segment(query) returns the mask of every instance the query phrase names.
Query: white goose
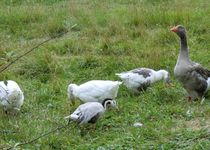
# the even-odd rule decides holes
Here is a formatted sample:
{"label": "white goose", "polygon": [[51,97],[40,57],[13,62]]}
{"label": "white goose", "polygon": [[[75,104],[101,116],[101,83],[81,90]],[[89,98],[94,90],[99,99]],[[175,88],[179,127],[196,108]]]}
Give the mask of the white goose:
{"label": "white goose", "polygon": [[0,84],[0,106],[2,106],[4,111],[7,113],[11,113],[16,114],[20,109],[22,105],[24,100],[24,96],[23,93],[18,85],[15,81],[8,80],[6,81],[1,81]]}
{"label": "white goose", "polygon": [[170,78],[169,74],[166,70],[162,70],[156,71],[152,69],[146,68],[139,68],[125,72],[120,73],[116,73],[116,75],[120,77],[123,82],[124,85],[130,90],[136,93],[138,93],[143,90],[145,90],[153,83],[163,79],[165,82],[169,84],[170,82]]}
{"label": "white goose", "polygon": [[123,83],[118,81],[100,80],[92,80],[80,85],[72,84],[69,85],[67,91],[69,100],[74,104],[75,99],[78,98],[85,103],[88,102],[99,102],[101,103],[105,100],[103,99],[109,98],[113,99],[117,97],[118,89],[120,84],[122,84]]}
{"label": "white goose", "polygon": [[89,123],[94,124],[96,123],[98,119],[102,116],[107,109],[108,107],[112,107],[117,108],[117,104],[115,100],[109,99],[105,99],[102,104],[98,102],[88,102],[81,105],[70,115],[66,117],[65,118],[65,119],[70,121],[71,120],[76,122],[80,125]]}

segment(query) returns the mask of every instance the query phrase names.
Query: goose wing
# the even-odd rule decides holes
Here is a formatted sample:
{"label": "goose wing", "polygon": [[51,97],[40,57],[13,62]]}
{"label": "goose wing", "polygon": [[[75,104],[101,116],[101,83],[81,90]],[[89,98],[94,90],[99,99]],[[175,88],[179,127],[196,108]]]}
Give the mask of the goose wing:
{"label": "goose wing", "polygon": [[[114,98],[116,96],[116,92],[112,92],[117,90],[119,86],[118,83],[118,81],[93,81],[91,82],[87,82],[87,83],[80,86],[78,94],[79,95],[78,97],[84,100],[92,101],[96,101],[103,100],[106,98]],[[120,82],[119,84],[121,84]]]}
{"label": "goose wing", "polygon": [[203,77],[206,81],[210,76],[210,70],[207,69],[203,67],[199,64],[197,63],[193,63],[191,70],[191,71],[196,73],[198,75],[196,76],[200,76]]}
{"label": "goose wing", "polygon": [[198,63],[194,63],[191,67],[188,73],[192,74],[189,76],[191,76],[190,81],[189,80],[191,86],[193,86],[192,88],[196,90],[201,97],[206,91],[208,87],[208,85],[207,81],[210,76],[210,71],[207,69],[203,67],[199,64]]}
{"label": "goose wing", "polygon": [[[90,102],[83,104],[78,107],[73,114],[74,114],[79,116],[77,121],[78,121],[79,124],[88,123],[90,121],[92,123],[91,121],[93,121],[92,119],[94,118],[94,119],[98,118],[97,119],[101,116],[99,115],[104,112],[104,108],[103,107],[100,103],[96,102]],[[95,119],[94,122],[95,121],[96,121]]]}
{"label": "goose wing", "polygon": [[152,70],[147,68],[138,68],[130,71],[139,75],[141,75],[145,78],[150,77],[152,72]]}

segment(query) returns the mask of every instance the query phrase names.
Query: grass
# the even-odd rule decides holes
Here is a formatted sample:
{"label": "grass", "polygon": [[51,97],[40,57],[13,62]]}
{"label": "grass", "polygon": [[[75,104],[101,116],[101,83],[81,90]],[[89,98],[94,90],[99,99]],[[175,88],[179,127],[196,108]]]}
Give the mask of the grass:
{"label": "grass", "polygon": [[[179,45],[178,37],[169,31],[170,27],[182,23],[187,29],[188,33],[191,58],[210,69],[210,62],[209,44],[210,37],[209,22],[210,7],[208,0],[196,0],[174,1],[160,0],[155,1],[149,0],[141,0],[100,1],[80,0],[76,1],[58,0],[1,0],[0,5],[0,66],[4,65],[33,46],[48,38],[65,31],[70,30],[66,36],[52,41],[40,47],[33,52],[17,62],[4,72],[0,74],[0,80],[9,79],[17,81],[25,93],[25,101],[21,111],[18,116],[10,116],[0,113],[0,131],[14,131],[15,133],[0,134],[0,145],[12,145],[32,139],[66,122],[62,119],[75,109],[79,105],[79,101],[75,106],[70,106],[67,100],[67,86],[70,82],[79,84],[89,80],[98,79],[118,80],[115,73],[124,71],[139,67],[147,67],[157,69],[167,69],[171,74],[175,87],[165,88],[162,82],[156,84],[140,95],[136,96],[131,93],[122,85],[119,90],[118,101],[121,112],[108,111],[98,123],[95,131],[86,130],[84,136],[80,134],[75,124],[71,124],[69,128],[60,130],[31,144],[22,146],[22,149],[139,149],[209,149],[210,100],[208,96],[202,106],[199,101],[188,103],[185,98],[186,93],[174,77],[173,72],[178,53]],[[135,122],[144,123],[142,128],[132,127]],[[78,24],[71,31],[70,28],[73,24]],[[190,115],[186,113],[190,109]]]}

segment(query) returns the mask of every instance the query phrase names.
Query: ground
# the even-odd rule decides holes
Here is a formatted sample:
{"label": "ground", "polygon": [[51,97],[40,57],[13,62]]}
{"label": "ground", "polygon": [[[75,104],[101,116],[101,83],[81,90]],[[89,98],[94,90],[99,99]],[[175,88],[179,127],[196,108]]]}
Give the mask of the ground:
{"label": "ground", "polygon": [[[72,122],[67,128],[59,130],[32,143],[20,146],[21,149],[118,149],[206,149],[210,147],[210,95],[201,106],[200,101],[187,102],[186,92],[174,77],[173,71],[179,51],[179,39],[174,33],[170,32],[170,28],[178,24],[185,25],[187,32],[191,59],[210,69],[210,55],[209,51],[210,43],[209,17],[210,11],[210,4],[208,0],[186,0],[182,1],[176,0],[140,0],[121,0],[117,1],[111,0],[104,1],[98,0],[20,0],[0,0],[0,67],[2,67],[33,47],[46,40],[64,32],[70,31],[62,37],[53,39],[33,51],[17,61],[4,71],[0,73],[0,80],[10,79],[16,81],[24,91],[25,101],[20,113],[16,116],[7,115],[0,111],[0,148],[6,148],[21,142],[26,142],[60,126],[66,124],[64,117],[73,112],[80,103],[78,100],[75,106],[71,106],[67,98],[67,86],[71,83],[80,84],[93,79],[112,80],[119,80],[115,73],[129,70],[140,67],[148,67],[156,70],[165,69],[170,72],[174,87],[167,87],[161,82],[155,84],[146,91],[138,95],[133,94],[123,86],[120,87],[117,99],[120,111],[110,110],[97,122],[95,130],[85,129],[82,135],[77,126]],[[133,127],[136,122],[143,123],[142,127]]]}

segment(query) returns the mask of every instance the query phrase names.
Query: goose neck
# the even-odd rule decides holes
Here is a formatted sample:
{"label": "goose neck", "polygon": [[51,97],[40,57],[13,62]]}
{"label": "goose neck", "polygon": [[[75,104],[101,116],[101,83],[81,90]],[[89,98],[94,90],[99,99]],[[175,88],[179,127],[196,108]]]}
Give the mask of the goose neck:
{"label": "goose neck", "polygon": [[156,72],[155,75],[155,81],[158,81],[162,79],[163,78],[163,74],[162,70],[160,70]]}
{"label": "goose neck", "polygon": [[182,34],[181,36],[180,34],[180,38],[181,50],[187,50],[188,48],[187,39],[186,34]]}
{"label": "goose neck", "polygon": [[110,105],[110,101],[113,99],[108,98],[106,99],[102,102],[102,106],[103,106],[106,111],[109,103]]}
{"label": "goose neck", "polygon": [[182,34],[181,36],[180,34],[180,47],[179,60],[181,59],[182,60],[189,60],[189,52],[188,47],[186,34]]}

